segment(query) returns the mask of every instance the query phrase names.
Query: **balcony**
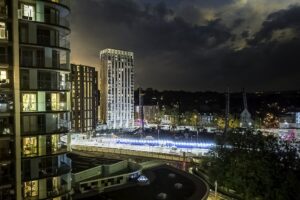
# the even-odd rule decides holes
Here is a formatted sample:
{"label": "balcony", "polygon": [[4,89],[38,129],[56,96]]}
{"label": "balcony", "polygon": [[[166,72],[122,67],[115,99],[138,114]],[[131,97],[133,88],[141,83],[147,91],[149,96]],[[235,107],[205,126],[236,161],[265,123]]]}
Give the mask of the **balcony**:
{"label": "balcony", "polygon": [[57,25],[69,28],[70,26],[69,20],[65,19],[67,18],[61,17],[57,17],[53,15],[44,13],[37,13],[37,15],[45,16],[44,17],[44,21],[42,22],[52,25]]}
{"label": "balcony", "polygon": [[[70,8],[70,0],[44,0],[44,1],[52,3],[60,4],[68,8]],[[27,0],[25,1],[33,4],[37,3],[36,2],[36,0]]]}
{"label": "balcony", "polygon": [[56,39],[51,39],[50,35],[44,35],[38,34],[37,37],[37,45],[46,46],[57,47],[59,48],[70,49],[70,44],[69,39],[63,38],[59,38],[59,40],[55,41],[54,40]]}
{"label": "balcony", "polygon": [[38,89],[41,90],[70,90],[71,88],[71,82],[67,81],[52,81],[40,80],[42,81],[38,81]]}
{"label": "balcony", "polygon": [[68,133],[71,127],[71,122],[68,120],[62,119],[61,120],[59,116],[56,116],[56,114],[53,114],[53,116],[47,117],[45,122],[31,121],[30,124],[32,125],[28,126],[27,125],[28,121],[24,121],[21,128],[23,137],[24,136],[29,135],[41,135],[57,133],[57,134],[64,133]]}
{"label": "balcony", "polygon": [[[69,112],[67,103],[66,102],[62,102],[54,103],[53,102],[41,103],[29,102],[31,103],[21,103],[21,112],[27,112],[25,113],[36,112],[60,112]],[[1,111],[1,103],[0,105],[0,113]],[[7,111],[6,107],[4,107],[4,111],[6,109]]]}
{"label": "balcony", "polygon": [[49,177],[58,176],[69,173],[71,169],[71,166],[65,163],[63,163],[58,167],[50,167],[44,168],[39,170],[39,176],[38,178],[40,179]]}
{"label": "balcony", "polygon": [[[53,189],[49,191],[50,190],[45,190],[39,189],[39,192],[42,193],[46,193],[47,195],[47,200],[48,198],[52,198],[56,197],[61,196],[70,192],[69,188],[68,190],[68,186],[67,184],[56,188],[53,188]],[[39,196],[28,196],[23,198],[25,199],[23,200],[38,200],[39,198]]]}
{"label": "balcony", "polygon": [[[32,56],[21,56],[20,65],[21,67],[32,68],[43,68],[51,70],[52,69],[59,70],[70,71],[70,67],[68,63],[67,65],[65,59],[64,61],[52,62],[54,63],[50,66],[45,67],[45,63],[44,58],[37,58],[35,62],[34,61]],[[4,57],[2,58],[6,60],[2,60],[1,61],[1,54],[0,57],[0,65],[2,61],[5,63],[7,63],[7,61],[6,57]]]}
{"label": "balcony", "polygon": [[70,0],[47,0],[45,1],[56,3],[61,4],[69,8],[70,6]]}
{"label": "balcony", "polygon": [[18,12],[18,18],[24,20],[36,22],[41,23],[45,23],[45,24],[61,26],[69,29],[70,25],[69,21],[67,17],[62,17],[54,14],[50,14],[42,12],[37,12],[33,11],[30,13],[25,12],[21,9],[19,9]]}

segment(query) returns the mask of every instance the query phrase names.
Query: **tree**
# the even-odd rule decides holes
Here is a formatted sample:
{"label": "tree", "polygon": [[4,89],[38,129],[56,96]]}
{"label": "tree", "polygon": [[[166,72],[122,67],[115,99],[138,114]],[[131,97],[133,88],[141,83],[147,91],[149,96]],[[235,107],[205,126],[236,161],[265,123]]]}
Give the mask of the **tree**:
{"label": "tree", "polygon": [[[255,132],[251,130],[234,129],[228,132],[225,142],[218,146],[216,148],[212,153],[213,156],[204,162],[209,176],[212,181],[218,180],[219,185],[232,189],[244,199],[246,200],[255,199],[259,200],[261,199],[284,200],[289,199],[293,200],[300,199],[299,188],[300,190],[300,162],[299,153],[300,149],[298,145],[286,142],[272,136],[265,136],[260,132]],[[209,168],[206,163],[211,163]]]}

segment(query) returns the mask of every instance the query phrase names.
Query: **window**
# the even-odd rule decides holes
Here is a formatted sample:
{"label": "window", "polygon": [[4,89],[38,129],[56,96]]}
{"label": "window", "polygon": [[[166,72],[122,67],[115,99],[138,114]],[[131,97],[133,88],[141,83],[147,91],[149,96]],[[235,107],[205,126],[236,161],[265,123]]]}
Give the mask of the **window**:
{"label": "window", "polygon": [[7,71],[5,70],[1,70],[0,68],[0,85],[4,80],[6,83],[7,75]]}
{"label": "window", "polygon": [[0,23],[0,39],[6,39],[7,38],[6,35],[6,27],[5,23],[1,22]]}
{"label": "window", "polygon": [[21,52],[21,66],[27,67],[31,67],[34,66],[33,57],[33,50],[31,49],[22,49]]}
{"label": "window", "polygon": [[59,11],[55,9],[49,7],[45,7],[44,10],[45,16],[44,14],[45,20],[45,22],[52,24],[58,24],[59,20]]}
{"label": "window", "polygon": [[21,85],[20,83],[21,89],[29,89],[29,70],[26,70],[22,69],[20,74],[21,80]]}
{"label": "window", "polygon": [[6,48],[4,47],[0,47],[0,63],[7,63],[7,57]]}
{"label": "window", "polygon": [[56,153],[57,151],[61,150],[61,146],[60,135],[52,135],[51,137],[51,141],[52,153]]}
{"label": "window", "polygon": [[24,195],[25,199],[27,197],[31,197],[38,196],[38,181],[36,180],[34,181],[29,181],[24,183]]}
{"label": "window", "polygon": [[44,54],[44,50],[42,49],[37,49],[36,52],[36,65],[39,67],[44,67],[45,63],[44,58],[45,57]]}
{"label": "window", "polygon": [[25,24],[21,23],[19,27],[20,27],[20,34],[19,32],[20,36],[20,42],[23,43],[27,43],[28,41],[28,24]]}
{"label": "window", "polygon": [[30,5],[22,4],[22,19],[31,20],[35,20],[35,17],[34,6]]}
{"label": "window", "polygon": [[58,68],[59,66],[60,61],[59,58],[60,60],[59,51],[55,50],[54,50],[52,52],[52,65],[54,68]]}
{"label": "window", "polygon": [[47,46],[51,45],[51,41],[50,37],[51,33],[50,35],[50,30],[39,28],[37,30],[37,43],[43,45],[49,45]]}
{"label": "window", "polygon": [[27,94],[22,94],[22,111],[36,111],[37,109],[37,105],[36,94],[30,93],[25,93]]}
{"label": "window", "polygon": [[27,115],[22,117],[22,134],[34,133],[39,132],[43,132],[45,128],[45,116],[43,115],[37,115],[27,116]]}
{"label": "window", "polygon": [[37,138],[35,137],[26,137],[28,138],[23,138],[23,156],[27,157],[28,156],[36,156],[37,154]]}

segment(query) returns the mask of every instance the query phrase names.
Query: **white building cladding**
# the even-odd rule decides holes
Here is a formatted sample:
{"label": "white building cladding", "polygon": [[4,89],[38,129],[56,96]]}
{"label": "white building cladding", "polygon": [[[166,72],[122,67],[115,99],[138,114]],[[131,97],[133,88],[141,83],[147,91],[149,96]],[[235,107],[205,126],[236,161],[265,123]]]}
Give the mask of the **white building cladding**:
{"label": "white building cladding", "polygon": [[133,126],[134,122],[134,56],[133,52],[111,49],[105,49],[100,52],[100,79],[101,111],[101,121],[105,123],[106,122],[109,128],[113,128],[115,129],[122,128],[129,128]]}

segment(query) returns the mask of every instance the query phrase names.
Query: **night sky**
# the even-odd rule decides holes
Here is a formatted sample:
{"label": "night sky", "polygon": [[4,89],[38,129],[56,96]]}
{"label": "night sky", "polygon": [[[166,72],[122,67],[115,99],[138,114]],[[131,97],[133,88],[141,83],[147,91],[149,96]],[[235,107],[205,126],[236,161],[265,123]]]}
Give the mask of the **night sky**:
{"label": "night sky", "polygon": [[72,0],[71,26],[72,32],[71,37],[72,63],[82,64],[99,67],[99,50],[106,48],[114,48],[132,51],[135,53],[136,85],[145,88],[150,87],[161,90],[170,90],[207,91],[207,90],[222,91],[229,87],[234,91],[239,91],[243,86],[249,91],[291,90],[300,88],[300,0],[295,0]]}

